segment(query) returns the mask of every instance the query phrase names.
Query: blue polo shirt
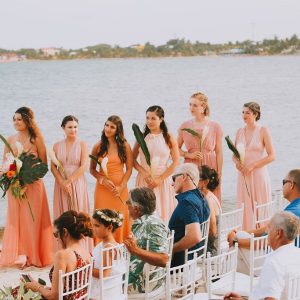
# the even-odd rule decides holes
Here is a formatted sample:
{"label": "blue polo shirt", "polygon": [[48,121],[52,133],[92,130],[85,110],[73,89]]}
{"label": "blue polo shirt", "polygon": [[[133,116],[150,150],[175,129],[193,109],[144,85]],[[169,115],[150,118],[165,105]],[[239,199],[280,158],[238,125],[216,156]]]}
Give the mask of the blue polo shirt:
{"label": "blue polo shirt", "polygon": [[291,202],[284,210],[285,211],[290,212],[294,214],[299,218],[300,218],[300,198],[297,198]]}
{"label": "blue polo shirt", "polygon": [[[201,224],[208,219],[210,214],[210,210],[207,201],[203,199],[201,194],[198,189],[193,189],[180,194],[176,195],[176,199],[179,201],[170,219],[169,224],[170,230],[175,230],[174,239],[174,243],[178,242],[181,239],[185,236],[185,226],[192,223],[197,223]],[[176,266],[184,264],[184,251],[174,254],[172,261],[172,266]],[[192,250],[199,247],[201,243],[198,243],[188,250]]]}

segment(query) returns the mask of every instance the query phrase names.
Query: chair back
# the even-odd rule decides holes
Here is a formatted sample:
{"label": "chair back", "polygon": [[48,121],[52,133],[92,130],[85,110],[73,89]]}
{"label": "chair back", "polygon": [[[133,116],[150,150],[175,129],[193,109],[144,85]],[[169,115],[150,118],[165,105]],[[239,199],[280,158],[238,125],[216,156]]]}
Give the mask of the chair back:
{"label": "chair back", "polygon": [[299,233],[295,240],[295,246],[299,248],[300,248],[300,235]]}
{"label": "chair back", "polygon": [[203,261],[206,257],[208,240],[209,232],[210,218],[207,219],[207,220],[200,224],[200,228],[201,236],[200,245],[198,248],[191,250],[186,250],[185,253],[185,263],[187,262],[189,257],[193,257],[192,258],[196,256],[197,263],[203,262]]}
{"label": "chair back", "polygon": [[260,226],[264,226],[267,221],[269,221],[274,214],[277,210],[277,203],[274,201],[269,201],[271,202],[261,204],[257,204],[257,202],[254,202],[254,209],[253,224],[253,228],[259,228]]}
{"label": "chair back", "polygon": [[171,300],[173,296],[177,299],[193,299],[195,292],[195,285],[196,277],[195,279],[196,271],[196,264],[197,266],[196,253],[194,259],[188,261],[183,265],[170,268],[170,264],[168,262],[167,271],[167,300]]}
{"label": "chair back", "polygon": [[59,270],[59,283],[58,287],[59,295],[58,299],[61,300],[68,296],[69,297],[73,296],[75,300],[76,299],[89,299],[90,290],[91,286],[92,270],[93,262],[91,258],[90,263],[80,268],[73,271],[69,272],[63,274],[62,270]]}
{"label": "chair back", "polygon": [[288,204],[289,204],[288,200],[287,200],[283,197],[283,193],[282,190],[275,190],[273,194],[272,195],[272,201],[274,201],[275,202],[277,207],[276,211],[283,211]]}
{"label": "chair back", "polygon": [[[130,255],[127,250],[124,244],[119,244],[111,247],[103,248],[103,245],[100,246],[100,251],[102,259],[100,259],[99,278],[100,299],[106,299],[111,294],[127,297],[128,281],[129,269]],[[109,273],[109,275],[104,277],[105,273]]]}
{"label": "chair back", "polygon": [[252,290],[254,281],[254,276],[259,276],[264,262],[266,258],[268,255],[272,250],[269,244],[268,243],[268,235],[266,235],[259,237],[254,237],[254,235],[252,232],[250,239],[250,259],[249,264],[250,286],[250,291]]}
{"label": "chair back", "polygon": [[173,230],[172,230],[169,235],[168,238],[168,249],[169,263],[171,263],[173,251],[174,239],[174,235],[175,231]]}
{"label": "chair back", "polygon": [[223,290],[225,288],[232,292],[235,288],[237,262],[238,247],[236,243],[235,246],[228,251],[223,253],[216,256],[211,257],[209,251],[206,261],[206,274],[207,280],[206,284],[208,296],[208,299],[211,299],[213,294],[218,294],[219,289]]}
{"label": "chair back", "polygon": [[300,298],[300,275],[299,273],[297,274],[292,274],[294,275],[289,274],[286,283],[286,290],[287,296],[286,294],[286,299],[293,300],[299,300]]}
{"label": "chair back", "polygon": [[242,230],[243,218],[244,209],[244,205],[242,205],[242,207],[238,209],[228,212],[219,214],[218,235],[219,235],[218,244],[218,254],[222,254],[223,250],[228,251],[227,234],[234,229],[237,229],[238,231]]}

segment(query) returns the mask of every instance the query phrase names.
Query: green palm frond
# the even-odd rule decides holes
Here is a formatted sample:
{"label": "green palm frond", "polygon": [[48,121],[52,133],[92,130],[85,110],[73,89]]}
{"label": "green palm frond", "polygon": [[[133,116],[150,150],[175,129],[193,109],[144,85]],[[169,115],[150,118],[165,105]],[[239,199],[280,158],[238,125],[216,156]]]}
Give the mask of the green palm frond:
{"label": "green palm frond", "polygon": [[143,152],[147,163],[150,168],[151,164],[151,160],[149,151],[143,135],[138,125],[134,123],[133,122],[132,127],[133,131],[137,142],[141,148],[141,149]]}
{"label": "green palm frond", "polygon": [[188,128],[184,128],[180,130],[185,131],[196,137],[200,139],[202,137],[198,134],[200,133],[198,133],[192,129]]}
{"label": "green palm frond", "polygon": [[12,149],[10,145],[4,137],[4,136],[0,134],[0,138],[9,150],[12,154],[14,154]]}
{"label": "green palm frond", "polygon": [[91,159],[92,160],[96,162],[97,164],[101,165],[101,164],[96,156],[95,156],[91,154],[89,156]]}
{"label": "green palm frond", "polygon": [[225,139],[230,150],[233,152],[234,156],[236,156],[237,159],[240,160],[240,155],[238,151],[231,140],[228,134],[225,138]]}

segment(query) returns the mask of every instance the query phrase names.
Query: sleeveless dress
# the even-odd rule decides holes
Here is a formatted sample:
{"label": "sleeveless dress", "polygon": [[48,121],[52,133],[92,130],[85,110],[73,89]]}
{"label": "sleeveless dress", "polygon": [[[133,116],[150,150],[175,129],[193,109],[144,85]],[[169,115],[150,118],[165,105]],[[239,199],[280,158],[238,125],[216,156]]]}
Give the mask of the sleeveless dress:
{"label": "sleeveless dress", "polygon": [[[118,243],[122,243],[125,238],[129,235],[130,231],[130,226],[128,210],[126,203],[125,203],[128,199],[128,190],[126,186],[121,194],[121,199],[113,195],[112,192],[103,185],[100,185],[98,181],[96,181],[94,196],[94,209],[111,209],[122,213],[124,218],[122,226],[117,229],[114,233],[114,238]],[[124,175],[124,165],[121,161],[117,153],[113,154],[107,155],[108,159],[107,166],[109,180],[111,180],[116,186],[120,185]],[[105,176],[101,168],[99,173],[103,176]],[[95,239],[95,244],[99,243],[99,240]],[[99,158],[100,163],[103,158]]]}
{"label": "sleeveless dress", "polygon": [[[211,256],[216,256],[218,251],[218,246],[219,234],[217,231],[216,235],[209,235],[208,237],[207,252],[211,252]],[[210,191],[208,191],[208,192],[205,198],[206,198],[208,202],[210,201],[216,203],[219,209],[219,215],[216,215],[216,226],[218,230],[218,227],[220,215],[222,213],[222,209],[220,204],[218,200],[214,194]]]}
{"label": "sleeveless dress", "polygon": [[[237,187],[237,199],[238,207],[241,207],[242,203],[244,203],[244,210],[243,229],[246,230],[253,229],[253,201],[257,201],[257,204],[262,204],[271,201],[271,186],[269,174],[266,166],[262,166],[264,167],[254,169],[250,174],[245,177],[250,195],[250,199],[248,196],[243,176],[240,171],[238,172]],[[242,142],[245,146],[245,161],[244,163],[246,166],[252,163],[261,159],[265,156],[265,148],[262,142],[261,137],[261,126],[257,125],[254,131],[251,139],[248,144],[246,144],[245,133],[245,128],[240,128],[237,132],[235,145]]]}
{"label": "sleeveless dress", "polygon": [[[28,265],[43,267],[51,264],[53,257],[53,243],[52,228],[46,192],[43,180],[41,179],[31,184],[26,185],[26,193],[27,199],[21,201],[13,196],[10,189],[7,193],[8,203],[6,223],[3,239],[3,246],[0,261],[0,266],[13,266],[20,256],[26,256]],[[28,142],[23,146],[25,151],[28,151],[37,156],[37,148]],[[17,153],[15,139],[11,144],[15,154]],[[27,201],[29,202],[31,207],[34,218],[33,221]]]}
{"label": "sleeveless dress", "polygon": [[[159,159],[158,163],[154,170],[152,170],[153,175],[156,176],[163,174],[168,167],[168,163],[170,158],[170,148],[166,143],[162,133],[158,134],[153,134],[150,133],[145,137],[145,141],[149,150],[151,160],[156,157]],[[171,176],[163,181],[160,185],[153,189],[156,197],[156,213],[162,218],[165,223],[169,222],[170,217],[175,207],[175,194],[174,189],[172,185],[172,181]],[[140,165],[145,169],[150,172],[150,169],[146,162],[146,159],[140,147],[139,149]],[[148,186],[144,179],[139,172],[136,179],[136,187],[146,187]]]}
{"label": "sleeveless dress", "polygon": [[[203,142],[202,147],[202,152],[204,156],[202,161],[202,165],[206,165],[218,171],[217,168],[216,151],[215,153],[216,144],[218,139],[222,139],[223,133],[221,126],[217,122],[207,119],[204,124],[200,126],[192,119],[183,123],[180,127],[178,131],[178,135],[180,139],[182,139],[186,148],[189,153],[192,153],[196,151],[200,151],[200,147],[199,140],[188,132],[181,130],[184,128],[190,128],[202,135],[203,126],[208,126],[208,132]],[[186,158],[184,162],[186,163],[191,162],[199,166],[201,165],[201,161],[198,159],[192,159]],[[217,189],[213,192],[221,203],[221,185],[219,185]]]}
{"label": "sleeveless dress", "polygon": [[[122,288],[122,275],[125,270],[126,272],[126,261],[118,261],[113,258],[112,263],[110,270],[109,276],[114,278],[105,280],[104,283],[107,287],[106,291],[105,289],[104,299],[124,299]],[[100,299],[100,279],[98,278],[92,277],[91,295],[90,298],[93,299]],[[93,249],[92,254],[94,262],[94,268],[100,269],[100,263],[102,259],[101,250],[101,242]],[[119,245],[120,244],[114,245],[109,242],[106,246],[111,247]],[[119,283],[120,283],[118,288],[114,287],[109,289],[109,286],[114,286]]]}
{"label": "sleeveless dress", "polygon": [[[63,191],[56,179],[55,182],[54,190],[53,207],[53,218],[54,220],[59,217],[62,213],[71,209],[80,212],[90,213],[90,208],[86,177],[83,175],[76,180],[72,182],[71,187],[72,192],[70,197]],[[81,147],[80,140],[76,139],[70,148],[68,159],[67,157],[66,144],[66,140],[58,141],[58,149],[56,154],[57,158],[62,164],[66,174],[67,178],[71,176],[81,165]],[[81,241],[81,246],[90,251],[92,250],[93,243],[92,239],[87,237]],[[61,248],[55,240],[54,246],[55,245],[56,250]],[[71,206],[69,205],[71,200]]]}

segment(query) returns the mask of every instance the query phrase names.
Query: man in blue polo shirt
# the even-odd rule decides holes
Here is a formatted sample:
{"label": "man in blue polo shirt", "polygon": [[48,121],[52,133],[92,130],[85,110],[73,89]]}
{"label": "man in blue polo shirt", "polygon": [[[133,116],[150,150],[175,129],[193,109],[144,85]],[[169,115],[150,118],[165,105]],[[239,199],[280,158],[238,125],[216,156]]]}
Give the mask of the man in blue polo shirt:
{"label": "man in blue polo shirt", "polygon": [[184,256],[186,249],[192,250],[197,248],[200,246],[201,234],[199,225],[208,219],[210,214],[209,206],[199,191],[197,187],[199,180],[199,171],[195,164],[189,163],[185,163],[177,167],[172,177],[173,181],[173,186],[177,194],[176,197],[178,203],[169,221],[169,229],[175,231],[173,253],[172,266],[176,266],[184,264],[185,257]]}

